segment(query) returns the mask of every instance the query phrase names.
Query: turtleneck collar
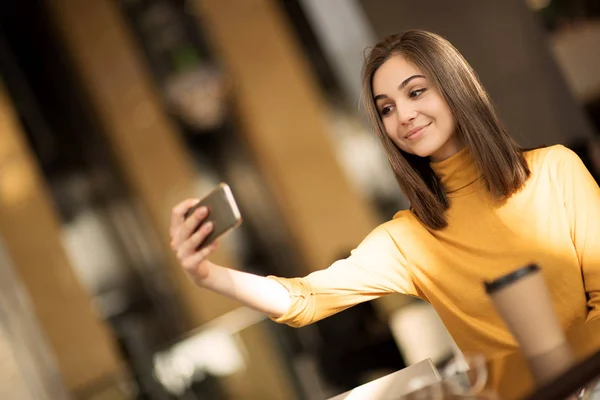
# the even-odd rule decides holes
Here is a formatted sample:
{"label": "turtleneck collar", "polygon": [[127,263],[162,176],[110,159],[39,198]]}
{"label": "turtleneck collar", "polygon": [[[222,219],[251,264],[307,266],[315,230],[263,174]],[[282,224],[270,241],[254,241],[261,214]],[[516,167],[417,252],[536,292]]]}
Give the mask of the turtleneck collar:
{"label": "turtleneck collar", "polygon": [[482,175],[473,158],[469,149],[465,147],[458,152],[447,159],[439,162],[431,162],[430,165],[433,171],[440,180],[447,194],[454,196],[475,190],[481,186],[478,182]]}

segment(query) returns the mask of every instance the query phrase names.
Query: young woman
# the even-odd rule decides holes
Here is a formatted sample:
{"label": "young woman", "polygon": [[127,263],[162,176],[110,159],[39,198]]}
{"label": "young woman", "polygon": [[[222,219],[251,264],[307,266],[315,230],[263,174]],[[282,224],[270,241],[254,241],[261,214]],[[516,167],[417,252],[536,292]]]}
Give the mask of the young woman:
{"label": "young woman", "polygon": [[214,246],[201,251],[194,250],[213,227],[204,221],[206,210],[200,209],[184,222],[183,214],[198,200],[188,199],[172,209],[172,246],[189,277],[199,286],[236,299],[253,308],[265,312],[275,321],[295,326],[306,325],[357,304],[390,293],[404,293],[431,302],[461,350],[481,352],[491,359],[513,349],[517,345],[484,293],[483,280],[491,280],[532,262],[540,265],[552,293],[554,305],[564,328],[600,317],[600,189],[577,156],[561,144],[531,151],[523,151],[510,137],[499,121],[489,98],[471,67],[450,43],[436,34],[414,30],[387,38],[373,48],[365,62],[363,78],[365,106],[373,126],[382,141],[399,184],[411,203],[411,209],[398,212],[393,219],[375,228],[356,248],[349,257],[303,278],[262,277],[225,268],[208,261]]}

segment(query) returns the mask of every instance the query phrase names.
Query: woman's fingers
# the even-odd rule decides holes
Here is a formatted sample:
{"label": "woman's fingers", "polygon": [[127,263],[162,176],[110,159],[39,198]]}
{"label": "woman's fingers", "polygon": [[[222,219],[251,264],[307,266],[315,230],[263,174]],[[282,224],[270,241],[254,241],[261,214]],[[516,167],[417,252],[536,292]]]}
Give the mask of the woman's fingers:
{"label": "woman's fingers", "polygon": [[175,250],[181,245],[188,240],[191,235],[195,232],[208,215],[208,209],[205,207],[200,207],[185,219],[183,223],[179,225],[179,227],[175,229],[174,236],[172,240],[172,246]]}
{"label": "woman's fingers", "polygon": [[178,259],[182,260],[197,251],[200,245],[210,233],[213,229],[213,222],[208,222],[202,224],[199,229],[195,232],[183,243],[179,246],[178,253]]}
{"label": "woman's fingers", "polygon": [[199,202],[199,199],[186,199],[178,204],[172,209],[171,218],[170,234],[172,239],[175,237],[179,228],[184,222],[185,218],[185,214],[188,210]]}
{"label": "woman's fingers", "polygon": [[188,199],[176,205],[172,210],[170,231],[171,241],[171,246],[182,266],[194,279],[203,278],[208,274],[208,263],[204,263],[217,246],[217,241],[200,249],[199,248],[202,243],[212,231],[214,227],[213,223],[209,221],[205,221],[209,212],[206,207],[200,207],[186,218],[186,214],[190,208],[198,204],[199,199]]}

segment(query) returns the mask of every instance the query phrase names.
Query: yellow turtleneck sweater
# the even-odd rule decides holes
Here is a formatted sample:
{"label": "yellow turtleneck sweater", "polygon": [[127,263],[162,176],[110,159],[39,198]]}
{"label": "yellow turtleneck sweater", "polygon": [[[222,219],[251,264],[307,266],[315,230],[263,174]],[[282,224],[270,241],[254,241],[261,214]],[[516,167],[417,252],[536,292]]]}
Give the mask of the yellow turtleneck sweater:
{"label": "yellow turtleneck sweater", "polygon": [[447,160],[430,164],[449,194],[451,205],[447,213],[448,227],[438,231],[425,228],[410,211],[401,211],[391,220],[374,229],[346,259],[338,261],[328,268],[301,278],[288,279],[273,277],[289,290],[292,302],[289,312],[274,321],[295,326],[304,326],[361,302],[394,292],[420,297],[434,307],[462,351],[479,351],[491,358],[515,349],[516,343],[490,302],[484,290],[483,280],[491,280],[532,262],[541,267],[551,292],[555,308],[564,329],[600,316],[600,189],[576,154],[561,145],[526,152],[526,157],[532,174],[522,189],[501,205],[491,198],[468,150],[464,149]]}

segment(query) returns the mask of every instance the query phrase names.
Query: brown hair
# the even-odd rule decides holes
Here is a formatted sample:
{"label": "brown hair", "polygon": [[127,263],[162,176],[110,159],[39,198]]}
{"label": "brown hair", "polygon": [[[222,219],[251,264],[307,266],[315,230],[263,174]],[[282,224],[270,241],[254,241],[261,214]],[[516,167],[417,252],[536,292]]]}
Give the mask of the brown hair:
{"label": "brown hair", "polygon": [[387,135],[373,98],[372,79],[376,70],[393,55],[401,55],[420,69],[437,89],[451,109],[457,124],[456,132],[470,150],[476,164],[481,171],[488,190],[496,199],[506,199],[522,186],[530,174],[523,152],[501,124],[490,99],[472,68],[455,47],[440,35],[421,30],[412,30],[389,36],[372,48],[365,60],[363,71],[363,100],[368,117],[382,142],[399,185],[411,203],[411,209],[423,224],[432,229],[440,229],[447,226],[445,212],[449,207],[449,200],[439,180],[430,167],[428,159],[409,154],[399,149]]}

